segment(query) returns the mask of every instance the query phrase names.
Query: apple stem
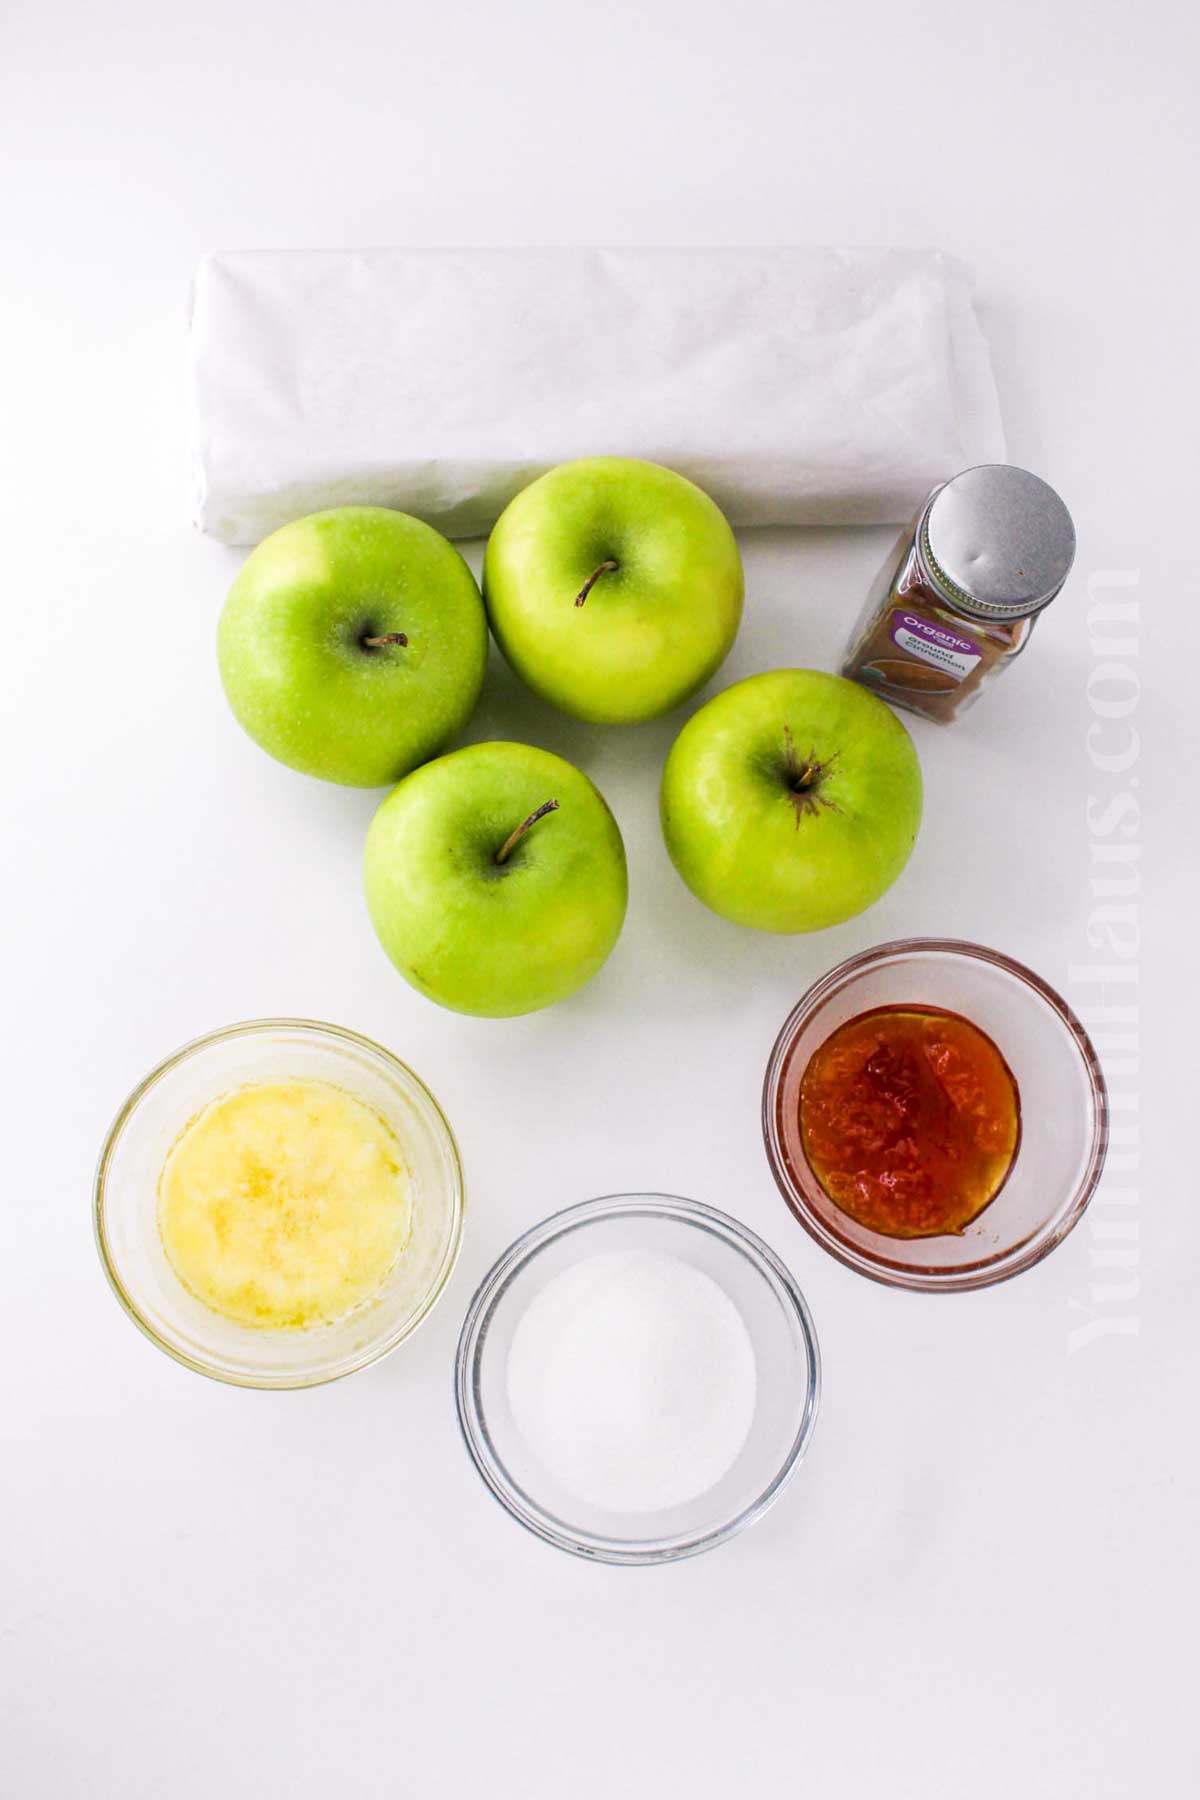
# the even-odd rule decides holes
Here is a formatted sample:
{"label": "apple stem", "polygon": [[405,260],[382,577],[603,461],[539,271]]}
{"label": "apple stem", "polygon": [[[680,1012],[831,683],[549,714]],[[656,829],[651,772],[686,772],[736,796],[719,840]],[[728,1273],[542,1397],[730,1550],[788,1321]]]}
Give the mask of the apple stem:
{"label": "apple stem", "polygon": [[842,808],[823,791],[825,777],[840,753],[835,751],[823,762],[818,759],[814,748],[810,752],[802,762],[796,751],[795,740],[789,725],[785,724],[783,730],[785,745],[785,766],[786,784],[795,813],[797,829],[802,817],[823,807],[840,813]]}
{"label": "apple stem", "polygon": [[603,573],[617,571],[619,564],[613,559],[609,558],[603,561],[589,576],[575,598],[574,604],[577,608],[583,606],[592,588]]}
{"label": "apple stem", "polygon": [[793,793],[803,794],[813,786],[823,771],[823,765],[815,758],[815,752],[811,752],[802,765],[796,751],[795,740],[789,725],[784,724],[785,756],[789,780]]}
{"label": "apple stem", "polygon": [[390,632],[376,636],[364,637],[361,641],[363,647],[373,649],[385,647],[391,645],[398,645],[406,648],[410,640],[404,632]]}
{"label": "apple stem", "polygon": [[504,864],[513,848],[526,832],[541,818],[558,809],[559,803],[555,798],[544,803],[526,818],[514,829],[496,854],[495,860],[497,864]]}

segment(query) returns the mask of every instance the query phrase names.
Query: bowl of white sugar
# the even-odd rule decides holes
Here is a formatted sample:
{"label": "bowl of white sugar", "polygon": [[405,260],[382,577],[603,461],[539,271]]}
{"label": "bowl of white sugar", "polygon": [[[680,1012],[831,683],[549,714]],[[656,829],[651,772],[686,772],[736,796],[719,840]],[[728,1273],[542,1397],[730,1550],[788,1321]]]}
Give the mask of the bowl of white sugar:
{"label": "bowl of white sugar", "polygon": [[666,1195],[618,1195],[583,1202],[548,1218],[512,1244],[488,1273],[471,1302],[459,1340],[455,1393],[464,1440],[484,1482],[515,1519],[547,1542],[584,1558],[622,1564],[660,1563],[695,1554],[725,1541],[762,1516],[796,1470],[812,1433],[819,1399],[820,1365],[816,1335],[806,1302],[788,1269],[756,1235],[726,1214],[694,1201]]}

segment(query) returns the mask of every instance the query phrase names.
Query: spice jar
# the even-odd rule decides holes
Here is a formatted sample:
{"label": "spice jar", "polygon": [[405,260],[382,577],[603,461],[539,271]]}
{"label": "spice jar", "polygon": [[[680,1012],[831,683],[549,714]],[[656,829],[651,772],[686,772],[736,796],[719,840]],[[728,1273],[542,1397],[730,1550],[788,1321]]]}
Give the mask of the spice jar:
{"label": "spice jar", "polygon": [[945,724],[972,705],[984,686],[1027,646],[1037,614],[1060,592],[1074,559],[1075,533],[1070,514],[1055,491],[1034,474],[1009,464],[990,464],[971,468],[934,489],[872,588],[842,666],[842,673],[872,688],[891,703]]}

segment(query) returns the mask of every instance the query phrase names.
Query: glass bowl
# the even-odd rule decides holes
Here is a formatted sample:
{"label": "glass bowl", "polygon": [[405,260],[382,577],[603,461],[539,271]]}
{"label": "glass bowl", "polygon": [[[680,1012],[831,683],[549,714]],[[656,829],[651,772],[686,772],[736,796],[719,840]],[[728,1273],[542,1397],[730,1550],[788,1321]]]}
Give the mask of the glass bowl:
{"label": "glass bowl", "polygon": [[[486,1275],[467,1310],[455,1361],[457,1411],[466,1445],[486,1485],[516,1520],[544,1541],[583,1558],[617,1564],[658,1564],[696,1554],[722,1543],[761,1517],[794,1473],[811,1437],[819,1399],[820,1365],[815,1329],[806,1303],[790,1272],[757,1236],[729,1216],[692,1200],[654,1194],[601,1197],[573,1206],[545,1220],[514,1242]],[[748,1331],[758,1365],[755,1409],[747,1438],[733,1463],[715,1486],[683,1505],[642,1513],[615,1512],[592,1506],[563,1490],[525,1444],[512,1415],[507,1390],[508,1355],[519,1320],[546,1284],[574,1264],[599,1252],[670,1254],[710,1276],[734,1303]]]}
{"label": "glass bowl", "polygon": [[[187,1044],[152,1070],[122,1106],[102,1148],[95,1184],[94,1215],[98,1249],[109,1281],[126,1312],[152,1341],[186,1367],[245,1388],[299,1389],[336,1379],[372,1363],[402,1342],[431,1310],[451,1275],[462,1237],[463,1187],[458,1153],[451,1130],[429,1091],[410,1069],[377,1045],[341,1027],[303,1020],[261,1020],[233,1025]],[[373,1107],[392,1127],[405,1151],[413,1179],[412,1236],[390,1279],[371,1301],[343,1319],[305,1330],[268,1330],[240,1325],[199,1302],[178,1280],[164,1253],[157,1225],[157,1183],[166,1156],[186,1124],[210,1102],[245,1083],[284,1079],[315,1079],[335,1084]]]}
{"label": "glass bowl", "polygon": [[[1098,1058],[1083,1027],[1062,999],[1028,968],[995,951],[967,942],[928,938],[891,942],[847,960],[812,986],[787,1018],[770,1056],[763,1090],[763,1127],[768,1160],[788,1206],[817,1242],[846,1265],[887,1285],[927,1291],[962,1291],[994,1284],[1033,1266],[1064,1238],[1081,1216],[1100,1178],[1107,1145],[1107,1093]],[[802,1156],[793,1158],[786,1146],[780,1120],[796,1116],[801,1078],[812,1054],[843,1022],[871,1009],[896,1004],[926,1005],[958,1013],[990,1035],[1016,1078],[1021,1104],[1021,1135],[1014,1162],[997,1196],[961,1234],[906,1240],[882,1236],[852,1219],[832,1202]]]}

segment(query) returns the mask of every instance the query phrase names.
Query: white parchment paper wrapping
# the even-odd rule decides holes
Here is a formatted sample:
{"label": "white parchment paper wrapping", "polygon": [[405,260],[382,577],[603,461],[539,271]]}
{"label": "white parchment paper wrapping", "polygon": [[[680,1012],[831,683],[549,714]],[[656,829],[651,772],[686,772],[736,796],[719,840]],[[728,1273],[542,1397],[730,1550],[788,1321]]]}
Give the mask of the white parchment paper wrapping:
{"label": "white parchment paper wrapping", "polygon": [[714,496],[735,525],[903,522],[934,483],[974,463],[1004,459],[1004,443],[988,348],[975,318],[966,268],[940,251],[852,249],[673,250],[403,250],[237,253],[207,257],[196,276],[192,326],[201,527],[226,543],[250,544],[292,518],[331,505],[365,501],[405,509],[457,537],[485,532],[514,493],[543,470],[578,455],[629,454],[662,462],[690,476]]}

